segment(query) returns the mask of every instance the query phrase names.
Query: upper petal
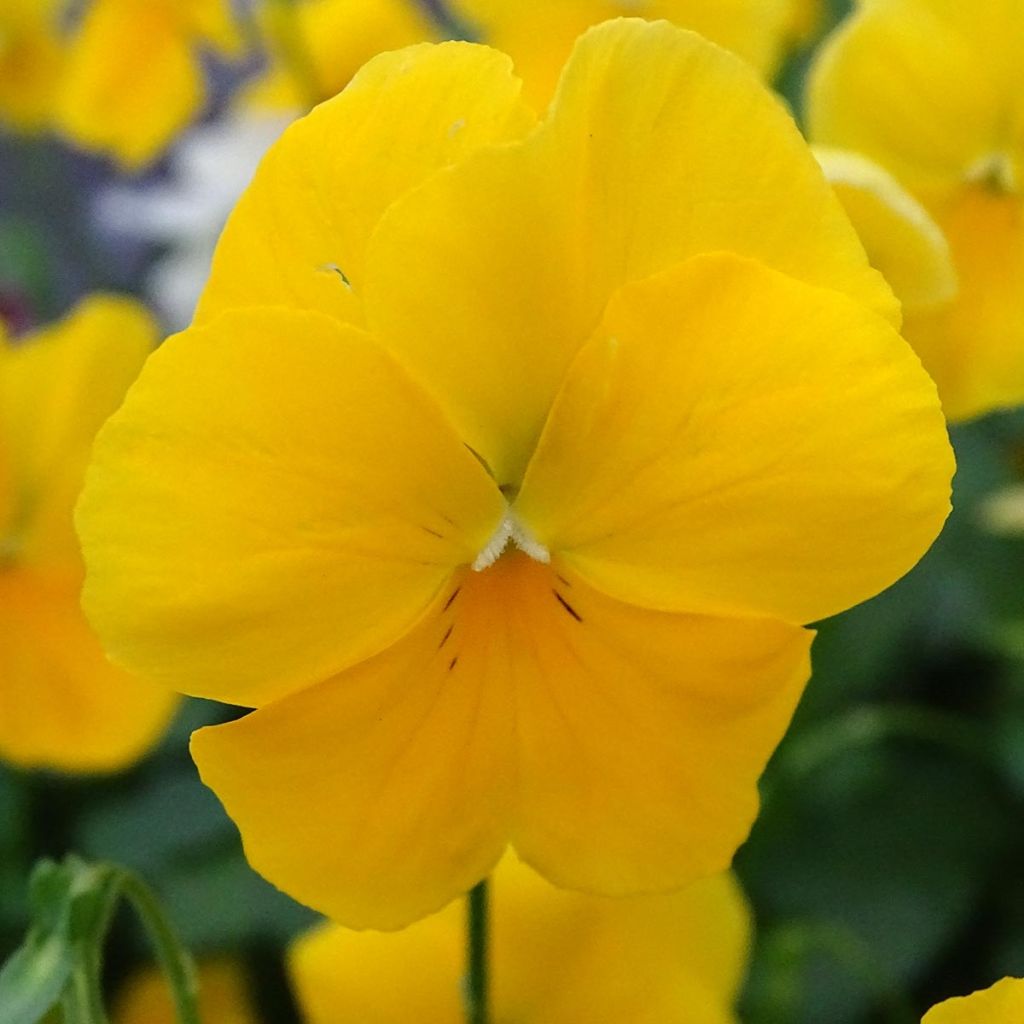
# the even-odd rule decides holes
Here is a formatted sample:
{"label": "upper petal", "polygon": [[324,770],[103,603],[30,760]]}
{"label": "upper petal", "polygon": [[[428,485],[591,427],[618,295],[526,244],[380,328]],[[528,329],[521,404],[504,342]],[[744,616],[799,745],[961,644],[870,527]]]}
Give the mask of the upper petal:
{"label": "upper petal", "polygon": [[811,287],[749,261],[722,254],[701,257],[621,290],[595,337],[578,356],[559,395],[515,507],[538,541],[570,563],[592,584],[623,600],[657,609],[776,615],[790,622],[807,622],[838,612],[894,582],[919,559],[940,530],[948,511],[953,460],[934,387],[911,350],[887,323],[841,294]]}
{"label": "upper petal", "polygon": [[950,999],[934,1007],[925,1016],[921,1024],[1010,1024],[1024,1018],[1024,979],[1005,978],[986,990],[976,992],[969,996]]}
{"label": "upper petal", "polygon": [[549,103],[575,39],[588,28],[614,17],[633,15],[649,20],[666,19],[686,29],[691,29],[748,60],[766,79],[775,72],[791,32],[793,0],[514,0],[459,0],[453,5],[490,44],[513,57],[518,74],[523,78],[527,94],[539,109]]}
{"label": "upper petal", "polygon": [[525,466],[569,361],[595,328],[613,289],[697,253],[724,249],[747,255],[812,283],[833,287],[896,317],[896,303],[880,275],[869,267],[859,241],[789,116],[744,63],[697,36],[664,23],[621,20],[592,29],[579,41],[566,68],[547,122],[524,143],[479,152],[397,202],[381,220],[367,256],[367,312],[376,332],[438,396],[502,483],[516,484]]}
{"label": "upper petal", "polygon": [[483,145],[521,135],[534,119],[519,99],[520,83],[512,74],[509,59],[491,49],[462,43],[426,44],[379,56],[366,65],[343,92],[291,126],[269,152],[229,219],[215,253],[211,275],[196,316],[205,321],[226,308],[251,305],[282,305],[317,310],[357,324],[361,323],[365,244],[381,215],[395,199],[436,171]]}
{"label": "upper petal", "polygon": [[820,51],[809,82],[808,109],[810,133],[814,141],[862,152],[889,169],[916,193],[944,188],[963,179],[995,154],[1021,159],[1024,153],[1024,8],[1018,0],[987,0],[982,5],[953,0],[888,0],[863,3]]}
{"label": "upper petal", "polygon": [[491,480],[438,411],[383,351],[362,333],[319,314],[252,309],[229,314],[170,340],[151,358],[123,406],[100,434],[77,518],[89,572],[84,597],[86,608],[114,661],[178,689],[253,706],[319,680],[387,645],[411,626],[457,565],[473,559],[501,518],[504,502]]}

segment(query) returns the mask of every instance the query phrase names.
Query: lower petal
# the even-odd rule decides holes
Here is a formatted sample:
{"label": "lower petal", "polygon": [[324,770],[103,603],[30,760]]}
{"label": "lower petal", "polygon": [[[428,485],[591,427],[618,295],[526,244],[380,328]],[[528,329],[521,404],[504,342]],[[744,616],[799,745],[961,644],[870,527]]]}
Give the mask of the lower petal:
{"label": "lower petal", "polygon": [[725,869],[748,832],[758,810],[757,779],[785,731],[809,673],[810,632],[777,621],[658,613],[630,606],[604,596],[567,571],[548,577],[548,570],[522,559],[510,600],[518,610],[516,701],[519,771],[519,807],[511,841],[521,857],[557,885],[607,895],[666,890]]}
{"label": "lower petal", "polygon": [[467,599],[457,585],[444,592],[416,630],[387,651],[318,686],[274,703],[234,723],[202,730],[193,737],[192,751],[204,781],[216,792],[240,829],[250,864],[291,895],[350,927],[393,930],[435,911],[489,873],[507,842],[513,782],[513,699],[504,651],[487,643],[467,643],[462,631],[471,629],[494,635],[485,610],[456,622],[454,609]]}

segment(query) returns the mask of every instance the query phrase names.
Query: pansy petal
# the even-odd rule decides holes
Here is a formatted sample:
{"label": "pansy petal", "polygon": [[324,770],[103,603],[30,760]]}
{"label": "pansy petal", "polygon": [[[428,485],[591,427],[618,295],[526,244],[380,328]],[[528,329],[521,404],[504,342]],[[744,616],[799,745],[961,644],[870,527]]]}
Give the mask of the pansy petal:
{"label": "pansy petal", "polygon": [[293,125],[270,150],[228,222],[215,253],[210,279],[196,315],[202,321],[229,307],[283,305],[318,310],[357,324],[361,323],[364,248],[381,214],[396,198],[439,169],[485,144],[519,136],[530,128],[534,117],[519,99],[520,83],[512,74],[509,59],[488,48],[450,42],[439,46],[421,45],[376,57],[357,74],[345,91]]}
{"label": "pansy petal", "polygon": [[204,97],[204,84],[198,61],[173,12],[162,5],[112,0],[97,0],[89,9],[72,45],[55,113],[57,127],[79,145],[111,154],[129,169],[138,169],[153,160],[170,141],[197,114]]}
{"label": "pansy petal", "polygon": [[[554,888],[511,855],[503,859],[490,880],[491,932],[490,967],[493,983],[493,1009],[495,1020],[551,1024],[633,1022],[644,1024],[734,1024],[731,1010],[749,951],[750,914],[738,884],[731,875],[714,876],[672,894],[607,900]],[[289,969],[304,1018],[313,1024],[357,1019],[362,1024],[392,1024],[422,1018],[433,1024],[462,1024],[465,1012],[458,992],[464,971],[465,907],[457,901],[438,914],[395,934],[359,933],[334,925],[322,926],[301,937],[289,950]]]}
{"label": "pansy petal", "polygon": [[605,895],[674,889],[727,867],[758,813],[757,779],[782,736],[809,672],[811,632],[773,620],[680,615],[649,611],[605,597],[567,569],[549,568],[520,555],[500,560],[490,571],[505,574],[502,590],[513,617],[510,629],[516,661],[516,720],[519,766],[519,804],[511,842],[521,857],[557,885]]}
{"label": "pansy petal", "polygon": [[892,172],[918,195],[961,178],[1009,145],[1020,147],[1023,140],[1008,138],[1007,131],[1024,123],[1021,69],[1021,8],[1018,0],[987,0],[981,5],[954,0],[889,0],[864,3],[821,49],[810,79],[808,101],[809,132],[815,142],[862,152]]}
{"label": "pansy petal", "polygon": [[1024,1018],[1024,979],[1004,978],[990,988],[965,997],[952,998],[931,1009],[923,1019],[922,1024],[1011,1024]]}
{"label": "pansy petal", "polygon": [[11,513],[2,535],[10,549],[8,554],[34,566],[78,567],[81,562],[71,516],[98,429],[116,409],[158,339],[155,322],[141,304],[111,296],[96,296],[83,301],[68,317],[17,342],[0,342],[0,430],[10,469]]}
{"label": "pansy petal", "polygon": [[[489,873],[506,845],[514,780],[514,698],[510,685],[511,654],[502,645],[501,604],[476,600],[477,595],[453,582],[414,631],[385,652],[328,681],[259,710],[237,722],[197,732],[191,748],[203,779],[218,795],[241,831],[249,863],[288,893],[342,923],[355,928],[397,929],[440,908]],[[480,574],[470,574],[470,583],[480,584]]]}
{"label": "pansy petal", "polygon": [[949,240],[958,271],[960,288],[955,300],[945,306],[908,316],[905,333],[937,384],[947,417],[952,421],[963,420],[995,408],[1016,405],[1024,401],[1024,361],[1021,357],[1024,332],[1024,207],[1019,198],[976,186],[961,190],[935,212]]}
{"label": "pansy petal", "polygon": [[238,703],[256,705],[317,681],[382,649],[411,627],[458,564],[473,560],[501,519],[504,502],[495,486],[440,413],[385,352],[363,333],[318,314],[270,310],[237,311],[171,339],[151,358],[122,407],[100,434],[77,519],[89,570],[84,604],[114,661],[173,688]]}
{"label": "pansy petal", "polygon": [[880,275],[869,267],[862,247],[788,114],[743,62],[697,36],[664,23],[618,20],[589,31],[575,47],[546,123],[524,143],[477,153],[397,202],[381,220],[367,256],[367,313],[376,333],[431,387],[503,485],[517,483],[569,361],[596,327],[611,293],[624,282],[645,277],[697,252],[727,250],[757,258],[794,276],[842,291],[897,318],[896,303]]}
{"label": "pansy petal", "polygon": [[170,691],[141,682],[109,664],[79,609],[79,577],[47,574],[9,567],[0,572],[0,758],[24,768],[75,771],[113,771],[127,766],[143,755],[157,739],[172,713],[178,699]]}
{"label": "pansy petal", "polygon": [[873,595],[909,570],[936,537],[947,514],[953,462],[935,389],[911,349],[886,322],[839,293],[814,288],[749,261],[722,253],[698,258],[620,291],[595,338],[584,348],[565,381],[516,504],[516,514],[538,541],[577,569],[591,584],[620,599],[661,610],[773,615],[797,624],[823,618]]}
{"label": "pansy petal", "polygon": [[887,171],[858,153],[816,146],[815,155],[855,227],[873,266],[884,275],[903,305],[905,314],[947,302],[956,295],[958,285],[949,245],[942,231],[929,214]]}

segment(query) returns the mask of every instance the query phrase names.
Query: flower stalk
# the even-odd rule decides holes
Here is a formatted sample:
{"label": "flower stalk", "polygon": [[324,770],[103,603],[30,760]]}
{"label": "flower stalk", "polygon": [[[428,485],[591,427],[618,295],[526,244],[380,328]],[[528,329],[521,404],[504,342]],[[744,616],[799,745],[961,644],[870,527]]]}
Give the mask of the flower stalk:
{"label": "flower stalk", "polygon": [[489,882],[485,878],[471,890],[467,897],[467,969],[465,987],[466,1013],[467,1024],[490,1024],[489,1001]]}

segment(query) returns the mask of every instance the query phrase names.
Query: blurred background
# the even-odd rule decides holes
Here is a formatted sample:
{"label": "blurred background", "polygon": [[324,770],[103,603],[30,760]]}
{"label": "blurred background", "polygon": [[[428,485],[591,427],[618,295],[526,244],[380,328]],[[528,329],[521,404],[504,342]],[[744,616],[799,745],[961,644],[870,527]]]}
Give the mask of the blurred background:
{"label": "blurred background", "polygon": [[[882,596],[822,625],[814,651],[814,673],[791,729],[763,779],[763,814],[735,863],[756,915],[756,941],[740,1013],[748,1024],[875,1024],[914,1021],[932,1004],[1024,969],[1024,540],[1024,415],[1001,412],[952,430],[959,463],[952,520],[934,549],[908,577]],[[194,119],[144,164],[134,167],[50,133],[29,133],[0,124],[0,315],[15,336],[65,315],[87,292],[112,291],[146,300],[168,332],[187,323],[216,232],[260,155],[307,100],[267,82],[268,61],[285,60],[259,33],[259,11],[239,11],[254,27],[242,50],[227,56],[211,47],[201,55],[209,93]],[[229,708],[187,699],[160,744],[132,769],[90,778],[0,765],[0,961],[16,947],[27,925],[27,878],[36,859],[71,852],[126,864],[152,883],[189,946],[202,957],[229,953],[242,961],[264,1024],[298,1020],[281,957],[288,940],[314,921],[314,915],[265,883],[246,865],[234,826],[199,780],[187,752],[187,736],[200,725],[226,720]],[[803,76],[819,40],[847,13],[847,4],[834,1],[783,62],[774,83],[800,117]],[[142,936],[128,915],[115,924],[106,968],[112,992],[150,957]],[[417,13],[439,38],[465,29],[449,10],[424,0]]]}

